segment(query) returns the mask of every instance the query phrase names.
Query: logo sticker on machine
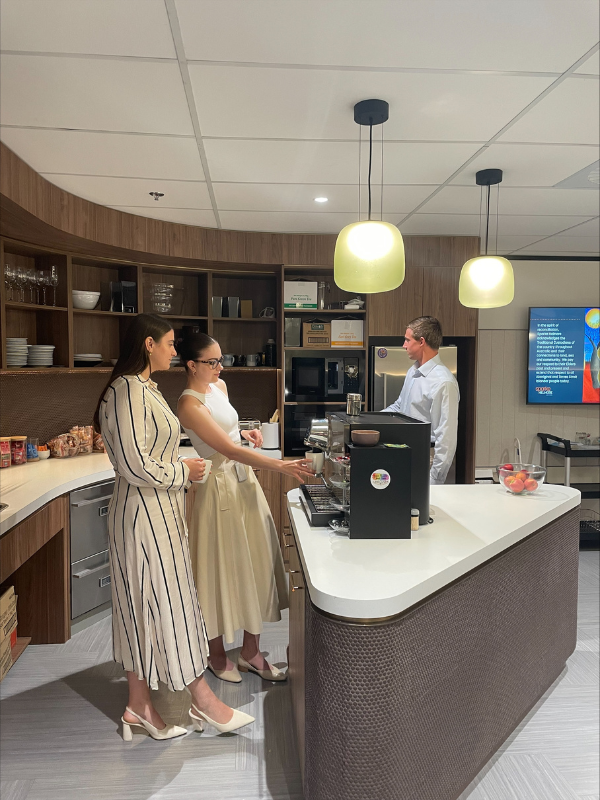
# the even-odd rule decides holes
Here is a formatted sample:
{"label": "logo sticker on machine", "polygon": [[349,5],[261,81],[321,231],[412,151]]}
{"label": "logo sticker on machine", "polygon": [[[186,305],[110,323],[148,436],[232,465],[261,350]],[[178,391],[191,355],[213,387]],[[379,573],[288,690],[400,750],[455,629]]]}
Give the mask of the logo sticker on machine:
{"label": "logo sticker on machine", "polygon": [[384,489],[388,488],[391,482],[391,478],[390,473],[383,469],[379,469],[374,471],[371,475],[370,481],[372,486],[376,489]]}
{"label": "logo sticker on machine", "polygon": [[377,352],[378,357],[383,358],[387,357],[388,353],[387,349],[385,348],[379,348]]}

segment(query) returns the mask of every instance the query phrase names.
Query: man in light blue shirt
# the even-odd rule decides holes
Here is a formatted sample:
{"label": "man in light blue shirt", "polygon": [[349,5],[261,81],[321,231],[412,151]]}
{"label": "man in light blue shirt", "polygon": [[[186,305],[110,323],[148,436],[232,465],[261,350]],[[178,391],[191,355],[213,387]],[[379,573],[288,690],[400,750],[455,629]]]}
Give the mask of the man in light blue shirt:
{"label": "man in light blue shirt", "polygon": [[431,423],[431,435],[434,448],[434,455],[430,473],[430,485],[444,484],[456,451],[458,419],[459,389],[455,376],[442,362],[438,352],[442,342],[442,332],[440,322],[435,317],[423,316],[415,319],[407,325],[403,346],[410,359],[416,362],[408,371],[401,393],[397,401],[383,410],[387,412],[396,412]]}

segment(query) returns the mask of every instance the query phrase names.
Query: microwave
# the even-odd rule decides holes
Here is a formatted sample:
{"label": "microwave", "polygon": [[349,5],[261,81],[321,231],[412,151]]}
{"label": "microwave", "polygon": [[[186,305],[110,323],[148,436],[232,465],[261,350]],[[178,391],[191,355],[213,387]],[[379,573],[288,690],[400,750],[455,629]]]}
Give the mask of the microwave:
{"label": "microwave", "polygon": [[320,401],[342,399],[345,393],[353,390],[346,386],[347,380],[345,373],[346,366],[345,362],[351,360],[340,357],[324,358],[314,357],[293,357],[291,373],[291,395],[298,401]]}

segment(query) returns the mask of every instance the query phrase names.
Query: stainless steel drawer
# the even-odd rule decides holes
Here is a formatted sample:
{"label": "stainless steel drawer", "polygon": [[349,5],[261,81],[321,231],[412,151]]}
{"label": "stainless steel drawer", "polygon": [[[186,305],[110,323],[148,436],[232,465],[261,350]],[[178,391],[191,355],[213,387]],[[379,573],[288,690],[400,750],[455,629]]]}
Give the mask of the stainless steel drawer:
{"label": "stainless steel drawer", "polygon": [[84,488],[71,493],[70,498],[71,561],[73,563],[106,550],[108,546],[108,509],[114,486],[114,480]]}
{"label": "stainless steel drawer", "polygon": [[111,599],[111,576],[108,555],[108,551],[104,551],[88,558],[72,564],[71,581],[71,619],[75,618],[86,612],[91,610]]}

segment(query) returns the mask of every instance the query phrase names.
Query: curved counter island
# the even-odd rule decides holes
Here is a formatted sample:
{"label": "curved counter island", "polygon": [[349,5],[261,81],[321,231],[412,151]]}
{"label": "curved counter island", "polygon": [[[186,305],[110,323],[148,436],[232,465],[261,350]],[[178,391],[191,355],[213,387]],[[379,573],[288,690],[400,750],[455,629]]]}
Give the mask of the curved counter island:
{"label": "curved counter island", "polygon": [[306,800],[456,800],[562,671],[576,644],[579,491],[564,486],[545,486],[536,494],[517,498],[497,485],[431,486],[432,524],[420,527],[411,540],[349,540],[326,528],[310,528],[296,489],[287,494],[292,533],[286,545],[290,554],[290,681]]}

